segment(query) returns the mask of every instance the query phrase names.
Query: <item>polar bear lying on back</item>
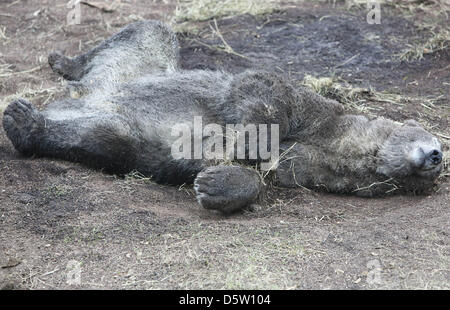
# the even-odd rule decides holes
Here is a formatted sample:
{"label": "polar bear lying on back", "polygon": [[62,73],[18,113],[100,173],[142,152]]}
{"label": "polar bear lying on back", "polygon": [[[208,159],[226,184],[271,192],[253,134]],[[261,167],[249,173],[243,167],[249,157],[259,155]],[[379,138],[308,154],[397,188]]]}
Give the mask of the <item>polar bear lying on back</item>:
{"label": "polar bear lying on back", "polygon": [[[349,193],[369,197],[402,191],[422,192],[430,188],[442,169],[442,151],[438,139],[411,120],[402,125],[383,118],[368,120],[365,116],[346,115],[339,103],[322,97],[305,88],[298,88],[274,73],[246,72],[236,75],[220,72],[194,70],[184,71],[179,69],[178,43],[173,32],[163,22],[145,21],[131,24],[86,54],[70,59],[58,53],[52,53],[48,59],[53,70],[69,80],[70,98],[53,103],[40,113],[28,102],[22,99],[12,102],[4,112],[3,125],[7,135],[17,150],[25,155],[47,156],[80,162],[115,173],[125,173],[136,170],[158,182],[170,184],[194,183],[198,201],[203,207],[228,213],[243,208],[257,198],[262,188],[262,183],[258,173],[241,165],[225,165],[206,159],[174,159],[171,155],[171,146],[175,138],[171,134],[171,128],[179,122],[192,123],[194,116],[202,116],[205,123],[228,124],[279,124],[280,153],[284,153],[274,174],[276,181],[280,186],[318,188],[337,193]],[[245,162],[253,165],[259,158]]]}

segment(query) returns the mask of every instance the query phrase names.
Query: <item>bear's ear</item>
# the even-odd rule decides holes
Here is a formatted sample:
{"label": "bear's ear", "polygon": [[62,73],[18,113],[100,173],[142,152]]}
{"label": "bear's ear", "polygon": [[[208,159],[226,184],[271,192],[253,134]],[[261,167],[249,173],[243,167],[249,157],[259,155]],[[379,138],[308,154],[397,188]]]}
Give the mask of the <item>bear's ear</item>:
{"label": "bear's ear", "polygon": [[421,127],[421,125],[416,121],[412,119],[408,119],[410,120],[406,120],[404,123],[404,126]]}

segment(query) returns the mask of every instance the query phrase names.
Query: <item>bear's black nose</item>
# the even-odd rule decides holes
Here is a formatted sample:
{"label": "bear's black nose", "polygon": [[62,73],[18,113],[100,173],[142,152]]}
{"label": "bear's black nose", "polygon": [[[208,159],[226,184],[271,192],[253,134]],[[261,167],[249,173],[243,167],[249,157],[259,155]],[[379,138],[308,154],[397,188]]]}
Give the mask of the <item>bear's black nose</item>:
{"label": "bear's black nose", "polygon": [[428,155],[428,157],[433,164],[437,165],[441,163],[442,161],[442,156],[443,156],[441,151],[436,149],[433,149]]}

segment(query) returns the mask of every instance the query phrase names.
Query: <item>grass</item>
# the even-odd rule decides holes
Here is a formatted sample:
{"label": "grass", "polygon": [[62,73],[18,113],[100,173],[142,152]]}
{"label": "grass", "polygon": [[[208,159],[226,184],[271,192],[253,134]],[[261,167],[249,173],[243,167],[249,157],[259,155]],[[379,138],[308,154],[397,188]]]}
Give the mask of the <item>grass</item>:
{"label": "grass", "polygon": [[[425,38],[417,41],[411,44],[406,44],[406,47],[400,54],[396,55],[399,60],[409,61],[420,60],[427,54],[431,54],[445,49],[450,46],[450,28],[448,25],[448,14],[450,11],[450,3],[448,0],[440,1],[434,0],[436,1],[408,1],[411,2],[408,6],[402,5],[403,1],[398,6],[405,11],[411,12],[413,14],[408,18],[413,18],[414,26],[419,33],[424,33]],[[423,14],[416,14],[418,13],[425,13]]]}
{"label": "grass", "polygon": [[[32,101],[34,101],[37,99],[44,99],[43,104],[44,105],[52,99],[60,90],[58,87],[42,88],[33,89],[29,87],[25,87],[25,88],[18,92],[14,94],[6,96],[0,99],[0,113],[13,101],[17,99],[22,98]],[[1,86],[1,80],[0,82],[0,88]]]}
{"label": "grass", "polygon": [[[174,30],[179,33],[187,33],[196,34],[199,30],[195,22],[202,22],[216,19],[217,18],[225,18],[229,16],[233,16],[247,14],[254,15],[267,14],[271,13],[280,8],[279,3],[275,0],[179,0],[171,21],[171,25]],[[240,56],[240,55],[231,50],[231,53]],[[224,44],[225,50],[228,45]],[[218,47],[214,46],[212,48],[216,49]],[[206,46],[210,48],[212,46]]]}
{"label": "grass", "polygon": [[177,22],[194,21],[204,21],[226,16],[232,16],[246,14],[256,15],[270,13],[274,11],[278,6],[277,1],[271,0],[194,0],[180,0],[176,9],[174,17]]}
{"label": "grass", "polygon": [[14,70],[10,69],[11,65],[9,64],[0,64],[0,77],[6,77],[11,75],[13,71]]}
{"label": "grass", "polygon": [[[413,44],[407,44],[405,49],[395,57],[400,60],[409,61],[420,60],[427,54],[431,54],[438,51],[443,50],[449,47],[450,27],[441,25],[448,24],[448,14],[450,11],[450,1],[446,0],[379,0],[381,7],[388,6],[399,9],[403,16],[414,20],[417,30],[427,32],[427,39]],[[345,2],[348,8],[354,7],[363,8],[367,6],[367,0],[345,0],[339,1],[333,0],[329,0],[325,2],[336,4],[338,2]]]}
{"label": "grass", "polygon": [[170,287],[170,282],[175,278],[179,279],[177,284],[179,288],[191,288],[204,289],[208,288],[223,289],[283,289],[295,287],[297,283],[289,276],[288,268],[296,265],[300,261],[315,255],[309,248],[309,243],[302,234],[292,231],[290,227],[281,225],[266,227],[256,224],[250,235],[241,224],[219,223],[210,224],[191,224],[186,238],[174,233],[153,237],[149,241],[153,255],[157,257],[154,261],[159,263],[155,267],[159,270],[163,270],[168,281],[164,284]]}
{"label": "grass", "polygon": [[[43,69],[43,65],[41,63],[44,61],[39,60],[40,65],[21,71],[14,71],[11,64],[5,63],[0,65],[0,92],[4,92],[8,87],[7,81],[15,83],[16,85],[20,85],[21,89],[12,95],[10,91],[6,96],[0,96],[0,113],[2,113],[7,106],[13,101],[17,99],[22,98],[35,102],[42,99],[42,105],[44,105],[56,96],[56,94],[61,91],[61,87],[56,86],[50,87],[44,87],[42,82],[39,87],[36,87],[36,83],[31,82],[26,84],[18,82],[31,78],[38,82],[40,78],[36,75]],[[17,79],[17,77],[26,77],[23,79]],[[20,88],[18,87],[14,89]]]}
{"label": "grass", "polygon": [[438,30],[430,30],[431,36],[424,42],[420,42],[413,44],[407,44],[407,48],[404,49],[401,53],[397,55],[398,59],[406,61],[410,61],[419,60],[423,59],[425,54],[431,54],[444,49],[448,48],[450,45],[450,27],[446,27]]}
{"label": "grass", "polygon": [[64,186],[52,185],[42,191],[50,197],[52,198],[56,198],[64,196],[68,194],[72,191],[69,186]]}
{"label": "grass", "polygon": [[[446,0],[379,0],[381,7],[388,6],[398,9],[402,16],[413,20],[418,31],[425,31],[427,38],[421,41],[416,42],[412,44],[407,44],[404,50],[395,56],[397,59],[409,62],[422,59],[427,54],[431,54],[445,49],[450,46],[450,27],[442,25],[448,24],[448,15],[450,11],[450,1]],[[345,3],[348,9],[355,7],[362,9],[367,7],[367,0],[325,0],[321,2],[330,3],[334,5],[337,3]]]}
{"label": "grass", "polygon": [[[386,5],[411,11],[418,10],[436,10],[434,9],[448,10],[450,3],[446,0],[380,0],[376,1],[382,5]],[[339,3],[344,3],[348,6],[346,7],[361,6],[367,7],[367,0],[318,0],[320,1],[334,4]]]}
{"label": "grass", "polygon": [[379,2],[396,7],[411,10],[409,11],[420,10],[425,11],[438,9],[444,11],[448,11],[450,8],[450,2],[447,0],[385,0]]}
{"label": "grass", "polygon": [[309,87],[319,94],[325,97],[339,101],[348,107],[355,109],[361,112],[368,112],[369,109],[380,110],[374,107],[367,107],[366,105],[369,101],[382,102],[387,102],[392,104],[401,105],[412,102],[420,102],[420,105],[426,109],[432,110],[434,106],[434,102],[441,99],[442,95],[438,98],[415,98],[387,92],[379,92],[369,88],[364,88],[354,87],[343,80],[340,80],[334,76],[328,77],[315,77],[307,74],[299,84]]}
{"label": "grass", "polygon": [[362,113],[370,113],[371,107],[366,105],[367,101],[375,94],[371,89],[359,88],[354,87],[344,82],[339,82],[337,78],[333,76],[329,77],[321,77],[317,78],[310,75],[306,75],[301,83],[304,86],[309,87],[322,96],[336,100],[342,103],[347,107]]}

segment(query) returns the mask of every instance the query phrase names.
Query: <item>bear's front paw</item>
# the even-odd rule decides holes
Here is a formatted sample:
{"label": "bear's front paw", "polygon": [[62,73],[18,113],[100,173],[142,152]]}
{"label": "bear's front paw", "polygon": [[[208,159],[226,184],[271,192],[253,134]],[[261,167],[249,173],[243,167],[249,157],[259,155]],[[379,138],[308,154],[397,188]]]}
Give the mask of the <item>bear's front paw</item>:
{"label": "bear's front paw", "polygon": [[6,134],[17,150],[26,155],[32,155],[37,142],[37,138],[44,126],[45,121],[43,116],[33,107],[31,103],[23,99],[18,99],[10,104],[4,111],[3,120],[3,126]]}
{"label": "bear's front paw", "polygon": [[61,75],[66,75],[68,70],[67,66],[68,58],[57,51],[51,53],[48,57],[48,62],[53,71]]}
{"label": "bear's front paw", "polygon": [[83,72],[82,65],[74,60],[69,58],[65,56],[61,53],[57,51],[51,53],[48,57],[48,62],[53,71],[68,80],[79,80],[81,77],[81,73]]}
{"label": "bear's front paw", "polygon": [[253,202],[258,198],[261,188],[261,182],[259,176],[256,171],[238,166],[213,166],[205,169],[198,174],[194,182],[194,188],[196,192],[198,201],[204,208],[217,210],[227,214],[240,210]]}

